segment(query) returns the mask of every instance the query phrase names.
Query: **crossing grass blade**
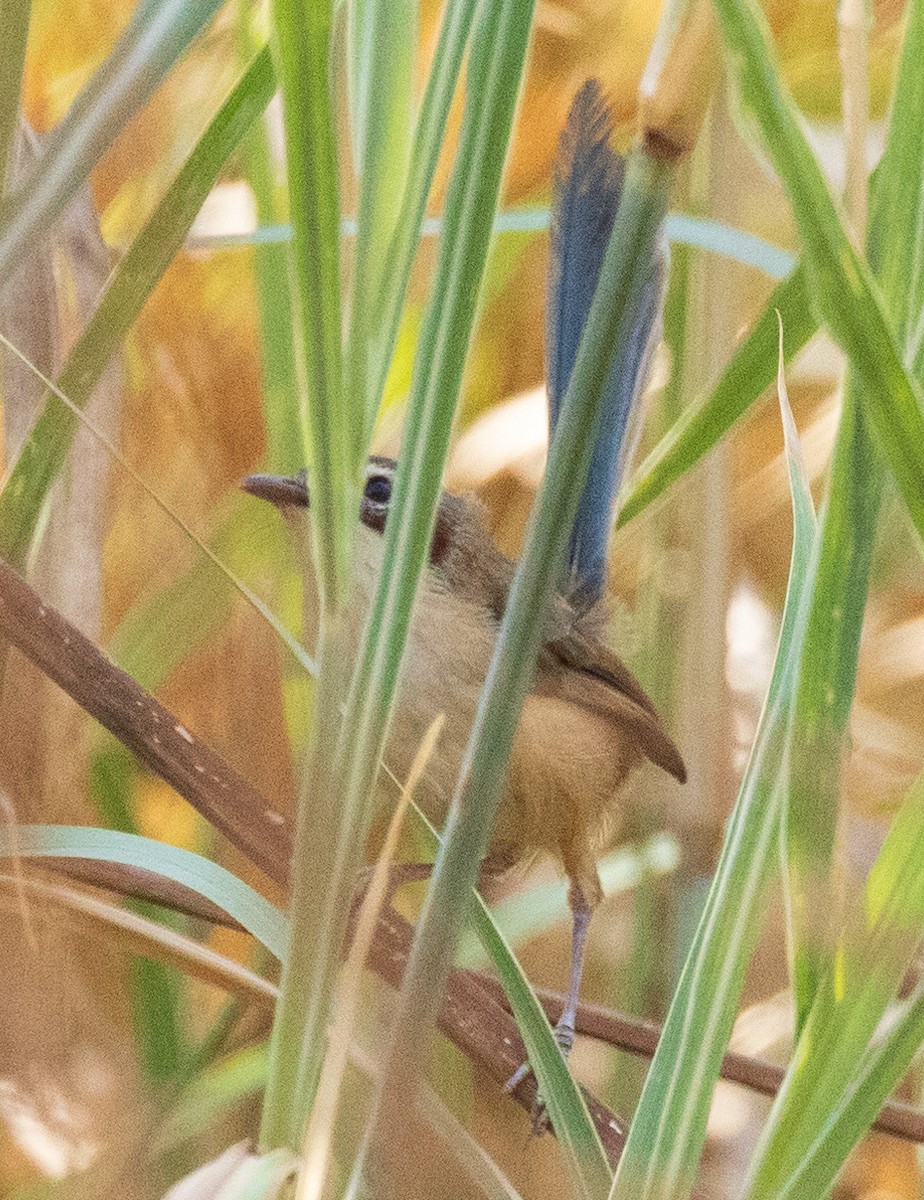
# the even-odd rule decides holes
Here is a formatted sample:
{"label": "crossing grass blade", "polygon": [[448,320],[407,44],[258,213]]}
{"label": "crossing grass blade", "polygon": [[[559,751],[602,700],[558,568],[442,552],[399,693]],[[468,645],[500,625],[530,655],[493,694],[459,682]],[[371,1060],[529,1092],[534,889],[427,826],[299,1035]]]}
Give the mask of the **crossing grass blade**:
{"label": "crossing grass blade", "polygon": [[[165,195],[113,275],[91,319],[71,351],[56,386],[79,407],[85,406],[102,374],[157,283],[181,247],[192,223],[225,163],[254,119],[264,110],[276,86],[268,48],[263,50],[254,60],[210,124]],[[45,499],[64,462],[79,423],[76,415],[49,394],[0,496],[0,554],[21,567],[29,549]]]}
{"label": "crossing grass blade", "polygon": [[781,632],[768,694],[745,775],[727,829],[716,873],[656,1050],[616,1176],[610,1200],[684,1200],[693,1188],[705,1136],[710,1100],[737,1010],[745,971],[761,927],[776,859],[784,794],[780,766],[805,621],[815,539],[815,515],[786,394],[780,353],[779,382],[794,520],[793,549]]}
{"label": "crossing grass blade", "polygon": [[[861,903],[841,938],[823,976],[752,1167],[749,1200],[769,1200],[784,1196],[806,1198],[826,1195],[826,1189],[812,1190],[820,1172],[827,1172],[829,1188],[849,1149],[875,1116],[874,1097],[885,1098],[882,1089],[906,1068],[920,1043],[922,1028],[919,1006],[911,1005],[899,1032],[886,1036],[885,1049],[869,1051],[870,1043],[919,948],[924,920],[924,856],[919,852],[924,836],[924,774],[920,775],[908,793],[868,877]],[[842,1156],[836,1159],[820,1158],[819,1141]],[[860,1095],[861,1084],[876,1084],[870,1096]]]}
{"label": "crossing grass blade", "polygon": [[359,498],[349,453],[356,414],[344,389],[341,338],[338,166],[329,79],[333,10],[332,0],[274,0],[272,7],[275,55],[283,102],[287,184],[293,233],[290,251],[297,375],[302,391],[302,449],[312,474],[311,530],[321,608],[326,615],[340,612],[348,600],[353,533]]}
{"label": "crossing grass blade", "polygon": [[742,108],[759,130],[763,146],[776,168],[789,197],[804,250],[804,258],[812,301],[830,332],[846,352],[857,375],[864,414],[876,444],[890,470],[919,534],[924,535],[924,407],[920,384],[907,372],[880,292],[867,265],[854,249],[809,143],[792,100],[782,87],[766,21],[754,0],[714,0],[732,79]]}
{"label": "crossing grass blade", "polygon": [[195,38],[200,34],[220,6],[221,0],[142,0],[111,53],[69,109],[64,119],[44,141],[43,151],[35,166],[0,205],[0,291],[35,241],[50,228],[68,203],[85,184],[93,167],[134,115],[145,105]]}
{"label": "crossing grass blade", "polygon": [[284,958],[288,934],[286,917],[259,893],[226,869],[197,854],[147,838],[115,830],[51,825],[23,825],[0,829],[0,858],[66,857],[109,862],[153,872],[196,892],[224,910],[280,961]]}
{"label": "crossing grass blade", "polygon": [[[361,185],[353,263],[353,282],[345,360],[347,388],[363,415],[376,402],[366,394],[375,383],[373,331],[379,330],[382,315],[378,308],[386,256],[400,213],[411,148],[414,53],[417,43],[417,0],[349,0],[349,62],[352,66],[352,139]],[[367,457],[364,423],[360,418],[354,425],[353,467],[358,470]]]}
{"label": "crossing grass blade", "polygon": [[[884,482],[884,465],[872,442],[861,377],[852,363],[845,382],[844,400],[819,533],[819,562],[802,659],[791,750],[790,796],[787,811],[787,844],[797,1030],[803,1026],[835,942],[836,920],[830,885],[839,805],[841,759],[847,743],[871,561]],[[917,311],[907,263],[920,261],[924,247],[924,128],[919,118],[924,102],[924,85],[920,68],[924,47],[924,2],[914,0],[908,5],[884,154],[871,185],[868,255],[899,345],[907,363],[914,359],[913,338]]]}

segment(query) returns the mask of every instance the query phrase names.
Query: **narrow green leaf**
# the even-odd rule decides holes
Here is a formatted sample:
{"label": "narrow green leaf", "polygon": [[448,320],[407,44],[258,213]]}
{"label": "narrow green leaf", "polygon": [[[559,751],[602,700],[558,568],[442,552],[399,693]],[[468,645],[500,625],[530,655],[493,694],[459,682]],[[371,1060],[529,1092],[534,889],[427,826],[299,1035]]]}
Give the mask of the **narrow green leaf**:
{"label": "narrow green leaf", "polygon": [[108,58],[73,103],[66,116],[45,141],[42,154],[35,167],[0,206],[0,290],[36,240],[50,228],[70,199],[83,187],[97,161],[129,121],[149,100],[178,60],[216,12],[222,0],[142,0]]}
{"label": "narrow green leaf", "polygon": [[348,599],[349,567],[358,497],[349,455],[354,419],[351,405],[342,385],[338,173],[329,80],[329,52],[333,11],[332,0],[273,0],[274,41],[283,100],[288,189],[293,236],[290,248],[295,319],[297,372],[302,385],[302,438],[312,475],[311,529],[322,612],[336,613]]}
{"label": "narrow green leaf", "polygon": [[[382,314],[377,310],[387,250],[399,216],[409,160],[414,61],[417,39],[417,0],[349,0],[349,24],[354,103],[351,110],[353,142],[358,159],[361,186],[353,267],[353,284],[345,362],[347,385],[354,404],[364,413],[371,405],[369,367],[375,367],[371,333],[380,327]],[[357,421],[354,429],[353,466],[357,471],[366,460],[364,421]]]}
{"label": "narrow green leaf", "polygon": [[[93,315],[70,354],[58,381],[57,387],[81,408],[87,403],[98,380],[156,284],[173,259],[227,159],[255,117],[265,109],[275,87],[270,53],[266,48],[256,58],[207,128],[170,188],[116,270]],[[77,428],[78,418],[50,394],[0,496],[0,554],[21,567],[31,541],[44,501],[63,464]]]}
{"label": "narrow green leaf", "polygon": [[780,361],[780,391],[794,518],[793,550],[782,625],[770,686],[749,762],[728,825],[716,873],[661,1036],[618,1169],[610,1200],[685,1200],[695,1183],[713,1088],[737,1011],[746,968],[765,914],[769,882],[775,865],[783,800],[779,758],[784,742],[811,583],[815,522],[812,501],[782,380]]}
{"label": "narrow green leaf", "polygon": [[[160,1082],[173,1079],[186,1063],[189,1050],[184,1033],[182,1006],[184,987],[182,975],[158,961],[133,955],[130,971],[131,1008],[140,1060],[149,1079]],[[138,762],[128,750],[107,738],[103,746],[94,752],[90,766],[90,794],[98,810],[99,819],[109,827],[133,834],[138,833],[130,805],[131,786],[139,771]],[[152,919],[160,919],[175,929],[183,928],[184,920],[177,914],[157,911],[152,905],[132,900],[129,904],[134,911]]]}
{"label": "narrow green leaf", "polygon": [[44,825],[22,825],[0,829],[0,857],[68,857],[110,862],[154,872],[195,891],[224,910],[281,961],[284,956],[288,937],[287,918],[259,893],[230,872],[200,855],[150,839],[118,831],[84,827]]}
{"label": "narrow green leaf", "polygon": [[[416,354],[406,429],[385,535],[385,564],[359,652],[335,763],[314,759],[310,815],[305,817],[305,847],[297,847],[293,888],[293,939],[290,987],[285,977],[274,1039],[273,1067],[263,1121],[263,1139],[284,1139],[297,1146],[324,1052],[323,1041],[354,882],[369,824],[370,795],[378,769],[417,584],[427,560],[437,502],[468,345],[472,333],[532,14],[532,3],[505,0],[486,9],[469,65],[468,95],[433,291]],[[348,650],[336,644],[343,630],[333,622],[321,630],[320,655],[340,667]],[[317,712],[333,721],[341,700],[320,670]]]}
{"label": "narrow green leaf", "polygon": [[[829,902],[839,804],[841,759],[847,742],[869,578],[884,479],[884,465],[872,442],[864,401],[864,386],[854,364],[850,366],[845,384],[843,405],[820,528],[819,561],[801,664],[790,758],[790,795],[787,810],[787,844],[797,1032],[803,1026],[835,941],[836,907]],[[924,49],[924,3],[914,0],[906,8],[906,30],[898,69],[884,156],[871,183],[868,252],[898,341],[908,362],[913,356],[909,343],[915,318],[906,264],[921,257],[924,213],[924,126],[919,118],[924,97],[920,66]]]}
{"label": "narrow green leaf", "polygon": [[424,95],[413,135],[411,156],[400,208],[381,274],[380,291],[373,308],[379,320],[370,331],[369,385],[365,397],[366,403],[362,444],[366,447],[370,441],[398,336],[402,312],[418,242],[424,223],[424,213],[444,136],[450,108],[477,9],[477,0],[448,0]]}
{"label": "narrow green leaf", "polygon": [[905,1005],[893,1019],[888,1032],[863,1057],[856,1075],[830,1102],[830,1108],[815,1139],[778,1195],[780,1200],[821,1200],[828,1195],[850,1152],[869,1128],[887,1098],[907,1074],[924,1040],[924,996],[919,995]]}
{"label": "narrow green leaf", "polygon": [[804,256],[812,298],[829,329],[848,354],[861,386],[861,404],[878,448],[888,464],[918,532],[924,536],[924,406],[919,385],[905,370],[879,291],[864,260],[860,258],[848,237],[790,97],[782,89],[767,24],[755,0],[714,0],[721,30],[728,52],[728,62],[744,108],[756,122],[767,150],[787,191],[804,246]]}
{"label": "narrow green leaf", "polygon": [[[263,410],[267,444],[267,469],[277,474],[293,474],[304,466],[298,395],[292,339],[292,307],[286,247],[275,243],[259,241],[254,244],[254,270],[259,312]],[[241,154],[246,177],[253,193],[258,227],[275,224],[282,216],[276,172],[266,116],[254,121],[242,141]],[[237,23],[241,65],[246,66],[263,45],[266,36],[256,28],[260,21],[260,12],[247,0],[237,0]]]}
{"label": "narrow green leaf", "polygon": [[[749,1200],[774,1200],[784,1193],[806,1198],[825,1194],[808,1192],[803,1182],[786,1191],[800,1176],[807,1158],[814,1156],[816,1139],[831,1133],[833,1115],[866,1070],[863,1059],[871,1040],[917,952],[924,923],[924,858],[920,849],[924,835],[924,773],[917,778],[892,825],[866,883],[861,909],[848,927],[818,987],[816,996],[754,1161]],[[838,1138],[846,1154],[852,1144],[845,1141],[848,1127],[859,1138],[858,1112],[868,1112],[868,1103],[857,1109],[858,1098],[854,1095],[849,1125],[842,1126]],[[916,1016],[901,1034],[903,1057],[909,1053],[908,1034],[921,1028]],[[889,1064],[874,1053],[871,1059],[880,1082],[888,1077]],[[828,1164],[832,1181],[843,1159]]]}
{"label": "narrow green leaf", "polygon": [[739,419],[745,414],[772,383],[777,370],[776,359],[778,332],[777,311],[783,321],[784,359],[787,364],[817,331],[818,323],[812,312],[804,268],[800,265],[774,290],[761,313],[733,354],[715,386],[706,397],[688,407],[634,472],[624,488],[618,502],[618,527],[628,523],[711,450]]}
{"label": "narrow green leaf", "polygon": [[7,0],[0,8],[0,198],[4,194],[8,167],[14,147],[19,114],[22,80],[31,11],[31,0]]}
{"label": "narrow green leaf", "polygon": [[[621,340],[626,338],[646,283],[667,204],[672,167],[638,149],[628,159],[623,191],[581,345],[566,393],[543,484],[530,521],[524,552],[518,565],[420,922],[398,1007],[394,1037],[383,1074],[386,1088],[402,1090],[407,1072],[434,1023],[439,1000],[469,906],[469,898],[505,782],[507,764],[523,702],[532,683],[535,660],[544,633],[549,599],[555,592],[592,453],[602,397],[608,374],[599,364],[611,362]],[[580,1196],[599,1196],[600,1172],[586,1128],[557,1129]],[[384,1140],[398,1112],[386,1105],[382,1108],[376,1133]],[[580,1113],[560,1108],[551,1095],[546,1097],[553,1119],[579,1119]]]}
{"label": "narrow green leaf", "polygon": [[566,1161],[572,1169],[578,1196],[603,1197],[609,1189],[612,1178],[605,1154],[581,1093],[569,1071],[545,1013],[520,966],[481,897],[476,894],[473,913],[474,927],[485,949],[494,962],[526,1048],[530,1064],[535,1073],[540,1092],[545,1100],[552,1124],[561,1142]]}

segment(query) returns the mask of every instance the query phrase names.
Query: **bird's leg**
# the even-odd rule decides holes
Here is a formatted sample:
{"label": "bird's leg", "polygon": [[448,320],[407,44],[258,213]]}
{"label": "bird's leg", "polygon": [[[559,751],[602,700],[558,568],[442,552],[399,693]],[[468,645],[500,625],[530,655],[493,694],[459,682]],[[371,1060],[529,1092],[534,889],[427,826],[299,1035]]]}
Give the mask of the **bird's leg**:
{"label": "bird's leg", "polygon": [[[594,906],[587,899],[584,890],[573,879],[569,891],[569,904],[572,914],[572,932],[569,982],[565,1005],[554,1030],[554,1036],[566,1060],[569,1056],[575,1039],[575,1026],[588,929]],[[533,1131],[539,1135],[548,1128],[548,1120],[543,1099],[537,1094],[533,1114]],[[513,1092],[530,1072],[530,1065],[526,1061],[514,1074],[504,1087],[506,1091]]]}
{"label": "bird's leg", "polygon": [[555,1037],[566,1059],[574,1044],[576,1015],[582,978],[587,935],[593,908],[587,900],[581,887],[573,881],[569,893],[569,903],[572,914],[572,931],[570,971],[566,1002],[555,1028]]}

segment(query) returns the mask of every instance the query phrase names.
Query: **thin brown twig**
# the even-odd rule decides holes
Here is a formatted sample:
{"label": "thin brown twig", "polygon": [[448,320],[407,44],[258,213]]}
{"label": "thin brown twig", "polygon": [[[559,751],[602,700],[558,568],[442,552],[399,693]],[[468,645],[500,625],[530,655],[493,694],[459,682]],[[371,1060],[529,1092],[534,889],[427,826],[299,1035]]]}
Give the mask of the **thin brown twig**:
{"label": "thin brown twig", "polygon": [[[43,600],[8,564],[0,560],[0,636],[21,652],[191,804],[279,885],[287,885],[292,848],[290,824],[253,788],[130,677],[109,662],[96,646]],[[485,992],[478,978],[459,970],[450,976],[439,1021],[440,1030],[483,1070],[500,1083],[506,1082],[525,1059],[525,1050],[513,1018]],[[413,939],[413,927],[390,909],[379,918],[369,963],[385,981],[400,987]],[[623,1126],[604,1104],[587,1095],[588,1107],[611,1163],[616,1165],[624,1143]],[[528,1075],[513,1096],[528,1111],[532,1111],[536,1082]],[[146,884],[149,894],[157,885],[149,874]],[[84,862],[84,877],[89,880],[90,862]]]}
{"label": "thin brown twig", "polygon": [[[231,770],[222,759],[192,735],[148,693],[106,659],[94,645],[43,601],[7,564],[0,560],[0,635],[13,644],[201,812],[278,884],[286,885],[291,847],[290,827],[268,805],[264,798]],[[439,1024],[440,1030],[495,1081],[504,1083],[525,1058],[525,1051],[500,984],[479,972],[457,969],[450,976]],[[83,882],[147,899],[210,920],[233,925],[225,913],[195,892],[158,875],[109,863],[75,859],[42,859],[42,863]],[[585,1002],[578,1007],[576,1031],[630,1053],[651,1057],[660,1035],[660,1025]],[[393,987],[400,986],[413,938],[413,926],[391,908],[379,917],[368,965]],[[782,1082],[783,1069],[767,1061],[729,1052],[722,1062],[721,1077],[758,1092],[774,1096]],[[924,1145],[924,1113],[908,1105],[892,1101],[883,1107],[873,1129]],[[588,1094],[588,1106],[612,1163],[618,1160],[624,1140],[624,1128],[607,1107]],[[430,868],[424,864],[403,864],[392,869],[392,886],[426,876]],[[553,1022],[561,1012],[563,996],[538,988],[536,993]],[[531,1110],[536,1088],[531,1076],[514,1093],[524,1108]]]}

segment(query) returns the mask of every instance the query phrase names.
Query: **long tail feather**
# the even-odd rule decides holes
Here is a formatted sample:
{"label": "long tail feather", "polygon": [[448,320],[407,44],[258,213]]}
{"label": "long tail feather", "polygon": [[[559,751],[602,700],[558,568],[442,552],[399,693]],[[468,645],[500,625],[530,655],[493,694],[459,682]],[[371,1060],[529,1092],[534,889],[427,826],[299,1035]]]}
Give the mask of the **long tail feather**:
{"label": "long tail feather", "polygon": [[[609,145],[614,123],[598,82],[590,79],[577,93],[560,139],[554,178],[546,334],[546,368],[550,407],[550,430],[554,431],[596,287],[622,189],[625,163]],[[631,336],[618,348],[612,364],[591,466],[572,536],[569,559],[571,584],[590,600],[598,597],[605,584],[612,505],[624,462],[623,445],[631,406],[643,383],[655,338],[651,335],[660,322],[666,256],[660,253],[651,265],[651,281],[634,313]]]}

